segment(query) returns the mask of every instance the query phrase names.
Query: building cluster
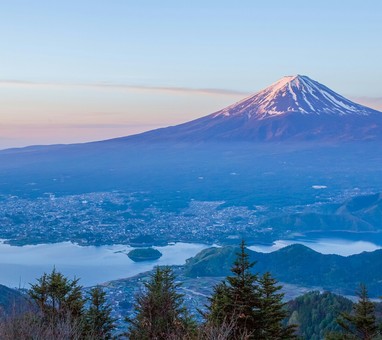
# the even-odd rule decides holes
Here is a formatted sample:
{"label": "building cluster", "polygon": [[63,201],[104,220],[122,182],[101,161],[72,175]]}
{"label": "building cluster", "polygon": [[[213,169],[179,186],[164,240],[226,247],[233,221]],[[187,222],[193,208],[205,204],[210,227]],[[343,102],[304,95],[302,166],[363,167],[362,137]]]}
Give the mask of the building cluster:
{"label": "building cluster", "polygon": [[245,236],[249,236],[267,232],[256,228],[259,218],[259,210],[238,206],[225,206],[223,202],[208,202],[191,200],[186,208],[173,210],[163,209],[157,206],[155,201],[151,201],[149,193],[98,192],[78,195],[58,196],[48,193],[38,198],[24,198],[13,196],[0,196],[0,238],[14,245],[49,243],[69,241],[83,245],[128,244],[141,235],[150,235],[154,243],[161,244],[171,242],[180,242],[223,243]]}

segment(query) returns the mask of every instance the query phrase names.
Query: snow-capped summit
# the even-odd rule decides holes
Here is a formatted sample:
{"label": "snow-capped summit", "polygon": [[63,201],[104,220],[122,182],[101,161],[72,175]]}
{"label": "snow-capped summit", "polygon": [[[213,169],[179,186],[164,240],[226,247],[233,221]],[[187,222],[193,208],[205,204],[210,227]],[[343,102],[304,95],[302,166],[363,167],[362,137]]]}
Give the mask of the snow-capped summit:
{"label": "snow-capped summit", "polygon": [[295,76],[285,76],[273,84],[257,93],[216,113],[215,116],[221,115],[225,116],[240,115],[246,115],[249,117],[255,116],[259,119],[292,112],[306,114],[334,114],[343,115],[347,114],[368,115],[376,111],[353,102],[340,95],[318,82],[313,80],[306,76],[297,75]]}
{"label": "snow-capped summit", "polygon": [[284,77],[270,86],[259,92],[221,110],[204,117],[179,125],[147,132],[142,134],[119,139],[120,141],[131,140],[142,142],[179,142],[236,141],[257,142],[280,141],[347,141],[382,140],[382,113],[349,100],[316,81],[306,76],[297,75]]}

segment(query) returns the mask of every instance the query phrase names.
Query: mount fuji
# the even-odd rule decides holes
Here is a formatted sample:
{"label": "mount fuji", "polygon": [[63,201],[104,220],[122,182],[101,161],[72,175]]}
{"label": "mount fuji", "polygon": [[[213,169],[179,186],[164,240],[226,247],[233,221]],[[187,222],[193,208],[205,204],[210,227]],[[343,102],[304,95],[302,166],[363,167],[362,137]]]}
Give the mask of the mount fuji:
{"label": "mount fuji", "polygon": [[382,155],[380,151],[382,139],[382,113],[352,102],[306,76],[293,76],[283,78],[269,87],[233,105],[204,117],[179,125],[115,139],[79,144],[36,146],[0,151],[0,200],[6,195],[22,197],[44,197],[48,194],[68,195],[97,192],[124,192],[149,193],[151,202],[137,202],[137,206],[156,206],[170,210],[188,206],[190,201],[225,201],[228,205],[269,206],[299,206],[316,202],[318,197],[342,197],[344,192],[371,192],[382,192]]}
{"label": "mount fuji", "polygon": [[382,139],[382,112],[372,109],[349,100],[316,81],[306,76],[297,75],[284,77],[261,91],[219,111],[198,119],[178,125],[151,131],[137,135],[115,139],[111,141],[176,142],[236,141],[257,142],[282,141],[355,141],[378,140]]}

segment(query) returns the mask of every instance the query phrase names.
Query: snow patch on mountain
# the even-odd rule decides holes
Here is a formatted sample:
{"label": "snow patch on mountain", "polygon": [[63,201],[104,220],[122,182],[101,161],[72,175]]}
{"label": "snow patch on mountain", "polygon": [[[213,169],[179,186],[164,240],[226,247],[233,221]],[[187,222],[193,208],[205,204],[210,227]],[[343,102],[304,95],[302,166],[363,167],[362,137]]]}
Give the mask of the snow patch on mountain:
{"label": "snow patch on mountain", "polygon": [[297,75],[295,76],[286,76],[263,90],[236,103],[224,109],[213,114],[213,117],[226,116],[244,116],[248,118],[263,119],[278,115],[290,113],[311,114],[322,115],[320,114],[341,115],[363,115],[365,116],[379,112],[362,105],[355,103],[336,93],[318,82],[313,80],[306,76]]}

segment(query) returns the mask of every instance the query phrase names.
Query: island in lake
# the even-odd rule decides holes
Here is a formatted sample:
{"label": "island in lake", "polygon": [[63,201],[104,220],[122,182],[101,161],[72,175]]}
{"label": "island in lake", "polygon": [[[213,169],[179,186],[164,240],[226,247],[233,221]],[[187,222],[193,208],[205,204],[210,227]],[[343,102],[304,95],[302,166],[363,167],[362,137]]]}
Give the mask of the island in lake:
{"label": "island in lake", "polygon": [[147,261],[151,260],[155,260],[159,259],[162,255],[162,253],[156,249],[150,248],[145,248],[141,249],[135,249],[131,251],[127,254],[129,258],[135,262]]}

